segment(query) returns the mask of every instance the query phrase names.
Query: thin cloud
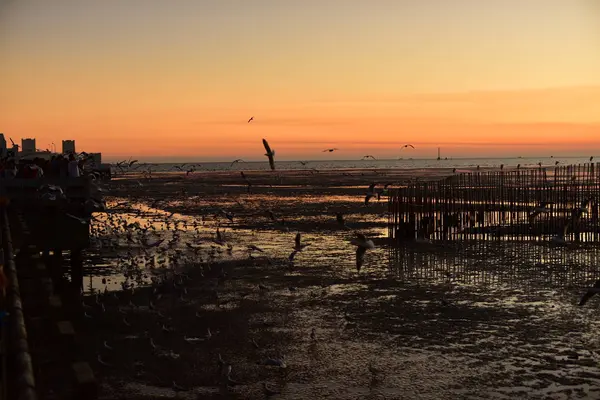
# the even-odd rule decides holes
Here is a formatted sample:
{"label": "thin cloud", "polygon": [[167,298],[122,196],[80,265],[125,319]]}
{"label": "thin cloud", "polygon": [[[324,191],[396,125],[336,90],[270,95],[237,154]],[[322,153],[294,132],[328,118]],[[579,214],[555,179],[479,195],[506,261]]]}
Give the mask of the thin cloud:
{"label": "thin cloud", "polygon": [[[333,145],[337,146],[356,147],[368,145],[383,146],[402,146],[410,142],[410,144],[429,147],[434,146],[545,146],[545,143],[535,142],[463,142],[459,141],[447,142],[430,142],[408,141],[358,141],[354,140],[350,141],[313,141],[287,140],[272,140],[279,145],[284,145],[301,146],[303,147],[316,145],[328,147]],[[250,144],[256,141],[237,141],[237,143]]]}
{"label": "thin cloud", "polygon": [[[250,124],[265,126],[332,126],[351,125],[354,121],[350,118],[340,118],[330,119],[309,117],[305,118],[266,118],[256,117]],[[233,125],[248,124],[247,120],[241,121],[231,119],[229,120],[207,121],[201,122],[208,125]]]}
{"label": "thin cloud", "polygon": [[365,105],[374,104],[384,104],[388,103],[397,104],[411,104],[416,101],[429,102],[451,102],[466,103],[479,102],[483,100],[500,98],[513,100],[525,97],[525,98],[552,95],[560,95],[565,97],[576,96],[592,96],[595,98],[600,95],[600,85],[582,85],[578,86],[569,86],[496,90],[463,91],[431,93],[414,93],[398,95],[379,94],[365,95],[355,99],[326,99],[313,101],[309,103],[312,106]]}

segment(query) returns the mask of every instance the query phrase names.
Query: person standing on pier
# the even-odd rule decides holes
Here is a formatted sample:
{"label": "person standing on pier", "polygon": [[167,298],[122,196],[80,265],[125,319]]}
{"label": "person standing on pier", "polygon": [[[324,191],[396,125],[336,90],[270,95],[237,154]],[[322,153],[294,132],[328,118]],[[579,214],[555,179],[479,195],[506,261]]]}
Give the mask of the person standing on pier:
{"label": "person standing on pier", "polygon": [[80,172],[78,163],[73,154],[69,154],[68,171],[68,176],[71,177],[80,177]]}
{"label": "person standing on pier", "polygon": [[6,178],[10,179],[15,178],[17,174],[17,170],[15,162],[12,159],[7,161],[3,171],[3,177]]}

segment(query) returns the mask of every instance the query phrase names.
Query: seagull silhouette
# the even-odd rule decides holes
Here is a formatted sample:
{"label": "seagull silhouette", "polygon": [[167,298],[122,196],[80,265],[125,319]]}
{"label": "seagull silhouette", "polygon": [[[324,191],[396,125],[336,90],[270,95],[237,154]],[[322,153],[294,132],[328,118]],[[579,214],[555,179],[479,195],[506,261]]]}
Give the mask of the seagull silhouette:
{"label": "seagull silhouette", "polygon": [[351,244],[357,246],[356,255],[356,268],[359,273],[364,261],[364,256],[367,250],[375,248],[374,244],[372,240],[368,240],[365,235],[361,234],[362,233],[355,232],[356,238],[351,240]]}
{"label": "seagull silhouette", "polygon": [[592,200],[594,200],[594,198],[595,197],[591,196],[583,200],[581,204],[576,210],[577,210],[582,214],[588,212],[589,206]]}
{"label": "seagull silhouette", "polygon": [[552,202],[540,202],[540,203],[533,211],[529,216],[529,220],[531,224],[535,218],[539,215],[548,211],[549,211],[547,207],[548,205],[555,204]]}
{"label": "seagull silhouette", "polygon": [[93,218],[91,217],[85,218],[81,218],[68,213],[65,214],[65,215],[80,222],[81,224],[85,224],[90,222]]}
{"label": "seagull silhouette", "polygon": [[364,200],[365,205],[368,205],[369,200],[373,197],[377,196],[377,194],[375,191],[375,186],[378,184],[376,183],[372,183],[368,188],[365,198],[365,202]]}
{"label": "seagull silhouette", "polygon": [[336,150],[338,150],[338,148],[328,148],[330,149],[326,149],[321,152],[332,152]]}
{"label": "seagull silhouette", "polygon": [[336,220],[339,225],[343,228],[346,229],[350,229],[346,224],[343,213],[337,213],[336,216]]}
{"label": "seagull silhouette", "polygon": [[302,244],[301,241],[301,234],[299,233],[298,232],[295,238],[295,243],[294,250],[297,251],[301,251],[306,247],[310,245],[311,244]]}
{"label": "seagull silhouette", "polygon": [[374,156],[370,155],[366,155],[364,156],[363,156],[362,160],[370,159],[375,160],[377,159]]}
{"label": "seagull silhouette", "polygon": [[588,300],[596,294],[600,292],[600,280],[597,280],[593,286],[593,287],[589,288],[585,294],[582,297],[579,303],[579,306],[582,306],[586,304]]}
{"label": "seagull silhouette", "polygon": [[567,246],[566,236],[569,226],[568,222],[566,223],[559,233],[555,236],[550,239],[550,244],[557,246]]}
{"label": "seagull silhouette", "polygon": [[405,148],[406,148],[410,147],[414,149],[415,147],[411,144],[405,144],[405,145],[401,147],[401,150]]}
{"label": "seagull silhouette", "polygon": [[274,159],[275,151],[271,149],[266,139],[262,139],[266,152],[265,156],[267,156],[268,157],[271,170],[275,170],[275,166]]}
{"label": "seagull silhouette", "polygon": [[254,119],[253,115],[250,119],[249,118],[247,122],[249,123],[254,120]]}
{"label": "seagull silhouette", "polygon": [[100,355],[97,356],[97,361],[103,366],[108,367],[112,367],[112,364],[106,363],[108,362],[103,361]]}
{"label": "seagull silhouette", "polygon": [[172,381],[172,387],[173,391],[178,392],[182,392],[187,391],[187,389],[180,386],[174,381]]}
{"label": "seagull silhouette", "polygon": [[269,397],[278,394],[280,394],[280,392],[269,387],[266,382],[264,382],[262,383],[263,387],[263,390],[266,397]]}

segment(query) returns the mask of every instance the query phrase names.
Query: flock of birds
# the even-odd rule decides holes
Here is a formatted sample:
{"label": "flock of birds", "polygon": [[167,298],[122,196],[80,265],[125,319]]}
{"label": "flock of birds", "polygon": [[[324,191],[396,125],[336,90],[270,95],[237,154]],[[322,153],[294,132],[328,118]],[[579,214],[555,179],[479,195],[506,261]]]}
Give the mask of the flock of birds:
{"label": "flock of birds", "polygon": [[[103,219],[96,216],[92,231],[98,247],[113,251],[123,247],[128,249],[125,257],[120,257],[119,266],[125,278],[121,285],[123,292],[119,295],[106,289],[96,295],[94,305],[85,305],[84,318],[91,322],[102,318],[105,313],[116,312],[122,314],[122,325],[130,329],[133,324],[128,318],[137,311],[151,312],[157,315],[162,333],[171,335],[178,334],[168,322],[169,318],[160,303],[168,293],[175,293],[178,302],[185,303],[193,302],[198,293],[188,295],[187,283],[192,278],[179,267],[197,265],[201,277],[205,276],[208,281],[206,288],[220,307],[228,303],[219,296],[219,289],[228,277],[222,266],[216,266],[217,258],[224,253],[232,254],[233,246],[218,226],[213,238],[208,238],[204,235],[206,219],[176,220],[173,213],[164,213],[162,217],[143,209],[130,209],[130,217],[109,210],[119,211],[129,206],[129,202],[120,202],[109,208]],[[180,355],[157,344],[158,340],[147,330],[143,338],[148,341],[150,350],[159,358],[179,359]],[[219,382],[226,387],[243,384],[231,378],[233,367],[218,354]],[[112,338],[103,341],[97,355],[98,363],[106,368],[113,368],[114,364],[106,360],[107,355],[113,353]],[[137,286],[146,286],[149,278],[152,288],[146,301],[147,306],[136,305],[131,299]],[[181,336],[185,342],[194,345],[211,340],[215,334],[208,327],[204,336],[198,337]],[[286,368],[285,355],[256,362],[261,365]],[[297,233],[289,260],[291,264],[296,253],[303,251],[309,244],[302,242],[301,235]],[[253,253],[266,253],[256,245],[248,245],[247,250],[250,258],[254,259]],[[221,209],[215,212],[215,218],[223,217],[232,222],[234,216]],[[262,381],[263,392],[268,396],[280,393]],[[152,214],[156,220],[143,224],[130,220],[145,218]],[[176,392],[191,390],[173,381],[171,387]],[[261,283],[257,289],[261,293],[269,289]],[[126,306],[119,305],[127,296],[130,300]],[[194,316],[200,320],[204,317],[198,310]],[[171,239],[164,237],[167,232],[171,233]],[[183,237],[189,233],[193,234],[184,241]],[[263,259],[273,262],[266,254]],[[151,208],[159,206],[158,202],[154,202]],[[315,339],[314,329],[310,338]],[[254,340],[253,346],[259,347]],[[117,306],[113,307],[115,298]]]}
{"label": "flock of birds", "polygon": [[[191,222],[173,220],[173,212],[164,217],[164,230],[172,233],[171,239],[164,238],[154,224],[141,225],[138,221],[134,223],[108,210],[106,219],[95,225],[99,246],[114,250],[119,246],[118,238],[115,242],[114,234],[119,231],[123,234],[128,246],[139,246],[139,254],[135,256],[131,250],[121,262],[126,279],[122,286],[124,291],[133,293],[135,283],[142,285],[150,272],[153,289],[148,300],[148,308],[157,312],[158,317],[165,318],[158,310],[157,305],[167,287],[179,293],[179,300],[186,303],[188,294],[185,282],[190,279],[184,272],[177,272],[180,265],[201,264],[206,274],[216,274],[216,278],[211,281],[210,290],[214,292],[214,299],[219,300],[219,285],[227,279],[227,273],[215,263],[216,258],[223,253],[232,254],[233,246],[218,225],[213,237],[207,240],[201,233],[205,218]],[[356,247],[355,258],[358,273],[364,264],[366,252],[375,248],[375,243],[364,234],[349,227],[342,212],[335,215],[338,226],[342,229],[354,231],[349,243]],[[589,207],[592,198],[588,198],[572,211],[572,217],[562,232],[552,239],[554,244],[566,245],[565,235],[569,227],[573,227]],[[218,354],[219,378],[226,387],[241,384],[231,378],[233,367]],[[296,256],[312,244],[303,241],[302,235],[297,232],[286,263],[292,268]],[[371,183],[364,196],[364,205],[368,205],[372,199],[388,195],[389,183],[378,189],[378,183]],[[257,255],[271,264],[275,263],[261,247],[251,244],[246,247],[249,259],[255,260]],[[552,202],[542,202],[536,206],[529,216],[530,222],[550,210]],[[264,138],[263,145],[271,170],[276,170],[275,151]],[[285,356],[263,359],[257,364],[286,368]],[[112,367],[102,355],[113,350],[108,341],[104,341],[97,360],[104,367]],[[600,292],[600,279],[586,292],[579,305],[584,305],[593,295]],[[203,337],[193,338],[183,336],[183,340],[192,343],[209,341],[214,334],[209,327]],[[232,212],[219,208],[215,213],[215,218],[224,218],[232,224],[236,217]],[[129,311],[140,307],[130,302],[129,309],[118,307],[118,311],[123,315],[122,321],[124,326],[132,326],[127,318]],[[124,172],[132,170],[138,161],[130,159],[116,164]],[[172,168],[187,174],[194,173],[196,164],[182,164]],[[159,348],[152,337],[148,337],[150,347],[157,353],[174,355]],[[266,215],[272,222],[284,225],[284,220],[277,217],[272,210],[267,210]],[[106,290],[104,295],[96,295],[96,305],[105,310],[104,299],[110,295]],[[279,392],[262,381],[265,396],[271,396]],[[181,246],[182,233],[192,230],[193,236]],[[160,329],[166,333],[172,333],[174,329],[163,322]],[[172,381],[172,388],[176,391],[189,390]],[[260,283],[257,288],[259,292],[267,291],[268,287]],[[310,334],[311,340],[317,340],[314,327]],[[145,212],[140,209],[135,213],[137,217],[143,216]],[[250,183],[242,170],[241,175],[250,188]],[[116,204],[115,209],[126,206],[129,202]],[[150,179],[152,171],[145,171],[144,175]],[[210,246],[206,254],[202,242]],[[85,317],[90,319],[97,318],[86,312]],[[139,269],[140,257],[145,268]],[[244,160],[238,159],[232,162],[231,166]],[[331,152],[339,149],[331,148],[322,151]],[[150,208],[157,208],[159,204],[153,203]],[[374,157],[366,154],[365,159]],[[415,146],[407,144],[403,148]],[[202,318],[197,312],[195,317]],[[290,291],[297,290],[290,286]]]}
{"label": "flock of birds", "polygon": [[[229,236],[221,229],[224,224],[231,227],[238,217],[234,212],[218,207],[209,212],[216,222],[216,228],[208,228],[206,214],[199,218],[176,219],[173,213],[162,213],[157,217],[155,213],[165,206],[158,200],[150,203],[148,209],[140,207],[132,208],[134,204],[143,203],[145,199],[132,197],[105,209],[103,214],[93,217],[92,233],[97,247],[112,252],[127,248],[127,254],[119,256],[119,266],[125,280],[122,284],[123,293],[118,296],[107,290],[95,296],[95,305],[85,305],[84,318],[91,323],[99,319],[103,313],[113,311],[122,314],[122,325],[128,329],[134,324],[131,319],[133,315],[143,309],[154,313],[159,317],[161,332],[174,335],[174,328],[168,324],[168,317],[159,304],[167,291],[175,291],[180,302],[191,302],[186,283],[190,279],[180,266],[201,265],[201,276],[206,276],[210,283],[207,288],[220,306],[226,303],[219,297],[219,286],[229,278],[222,266],[216,262],[219,256],[232,255],[234,248]],[[359,273],[365,261],[366,252],[375,248],[375,243],[364,234],[350,227],[343,213],[335,213],[335,221],[339,229],[353,232],[348,244],[355,247],[356,268]],[[119,302],[125,301],[128,293],[133,294],[136,287],[150,284],[152,289],[147,302],[148,306],[141,306],[130,300],[127,305],[110,306],[113,297]],[[295,258],[312,244],[304,241],[301,233],[296,233],[285,264],[290,268],[294,267]],[[232,379],[232,364],[224,361],[219,353],[218,358],[220,383],[227,387],[242,384]],[[107,337],[98,353],[98,363],[106,369],[116,366],[110,361],[110,354],[114,352],[113,338]],[[250,261],[260,259],[274,266],[281,261],[272,259],[265,250],[254,244],[244,246]],[[146,332],[145,337],[153,353],[160,357],[178,357],[178,355],[160,346],[157,338]],[[374,182],[367,188],[364,204],[368,204],[371,199],[386,195],[389,184],[379,190]],[[286,358],[282,355],[257,362],[262,365],[284,368]],[[286,226],[285,220],[270,209],[266,209],[263,214],[270,222],[282,227]],[[198,337],[181,337],[188,343],[208,342],[215,334],[208,328],[204,336]],[[270,396],[279,392],[262,381],[264,395]],[[175,392],[190,390],[173,381],[171,387]],[[131,160],[123,163],[124,171],[134,166],[138,160]],[[149,215],[153,215],[160,223],[141,222]],[[258,293],[269,291],[268,287],[260,283],[257,288]],[[311,340],[317,340],[314,327],[310,333]],[[92,218],[78,218],[83,223],[90,222]],[[275,154],[264,141],[268,154]],[[202,317],[200,313],[196,313],[197,319]],[[290,287],[291,292],[298,289]]]}
{"label": "flock of birds", "polygon": [[[262,140],[266,153],[264,154],[268,159],[271,170],[275,170],[275,150],[271,148],[267,140],[263,138]],[[362,157],[362,160],[372,159],[373,160],[378,160],[374,156],[370,155],[366,155]],[[336,148],[327,148],[321,152],[327,152],[331,153],[340,149]],[[402,145],[401,150],[408,147],[415,148],[412,144],[407,144],[403,146]],[[232,165],[235,163],[244,160],[238,159],[233,162]],[[303,165],[306,163],[304,161]]]}

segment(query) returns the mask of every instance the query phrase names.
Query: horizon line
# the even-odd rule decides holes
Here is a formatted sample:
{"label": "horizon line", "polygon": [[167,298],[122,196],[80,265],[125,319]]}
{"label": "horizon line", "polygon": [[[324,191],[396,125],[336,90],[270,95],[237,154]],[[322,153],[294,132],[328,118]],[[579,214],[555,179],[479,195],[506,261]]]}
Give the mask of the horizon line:
{"label": "horizon line", "polygon": [[[590,155],[572,156],[550,155],[552,156],[531,156],[481,157],[443,157],[438,160],[437,157],[431,158],[384,158],[372,160],[354,159],[336,159],[332,160],[304,159],[277,160],[281,162],[350,162],[365,161],[363,162],[374,161],[439,161],[462,160],[495,160],[518,159],[565,159],[588,158]],[[211,161],[182,161],[158,161],[145,161],[142,159],[138,159],[138,164],[150,164],[154,163],[173,164],[189,164],[193,163],[198,164],[231,164],[233,160]],[[244,160],[243,163],[268,163],[268,160]],[[131,161],[136,157],[130,157]],[[172,157],[165,156],[164,158],[170,158]],[[124,161],[124,159],[119,159],[119,161]]]}

